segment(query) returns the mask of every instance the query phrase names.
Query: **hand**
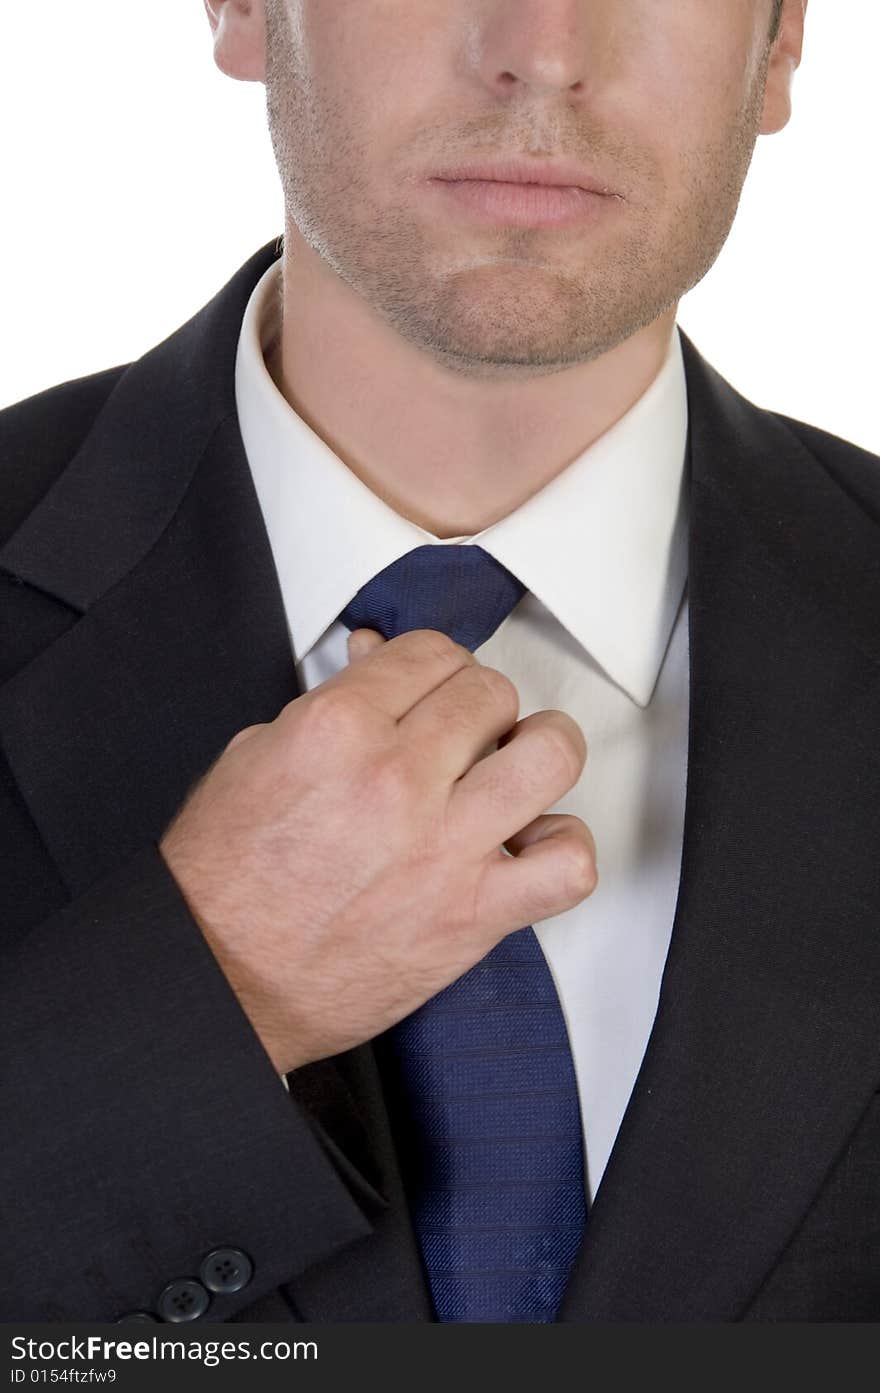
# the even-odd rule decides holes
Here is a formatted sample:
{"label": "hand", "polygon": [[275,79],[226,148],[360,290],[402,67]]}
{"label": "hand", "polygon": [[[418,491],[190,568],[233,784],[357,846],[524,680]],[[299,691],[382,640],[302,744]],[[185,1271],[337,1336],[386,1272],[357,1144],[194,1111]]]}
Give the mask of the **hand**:
{"label": "hand", "polygon": [[437,630],[412,630],[389,641],[364,628],[349,637],[349,666],[285,706],[275,720],[241,729],[199,781],[166,830],[158,846],[197,922],[276,1068],[281,1073],[365,1042],[404,1017],[483,958],[504,935],[568,909],[591,894],[597,883],[595,843],[579,817],[543,812],[574,786],[586,763],[586,743],[579,725],[561,710],[540,711],[518,722],[519,698],[514,684]]}

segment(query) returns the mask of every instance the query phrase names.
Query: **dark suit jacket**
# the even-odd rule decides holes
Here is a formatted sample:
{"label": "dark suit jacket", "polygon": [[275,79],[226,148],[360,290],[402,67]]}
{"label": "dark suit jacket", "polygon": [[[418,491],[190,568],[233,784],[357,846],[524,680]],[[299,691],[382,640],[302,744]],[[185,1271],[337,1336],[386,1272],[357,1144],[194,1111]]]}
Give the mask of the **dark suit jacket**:
{"label": "dark suit jacket", "polygon": [[[155,1310],[158,1293],[218,1246],[243,1248],[255,1269],[245,1289],[213,1298],[207,1320],[422,1321],[433,1319],[383,1100],[376,1042],[296,1071],[287,1096],[155,845],[192,784],[241,726],[272,719],[298,691],[274,565],[237,426],[233,356],[249,291],[278,252],[268,243],[202,311],[139,361],[58,386],[0,413],[0,855],[2,1130],[0,1320],[112,1320],[135,1309]],[[690,726],[681,882],[657,1019],[561,1311],[561,1320],[880,1320],[880,478],[880,461],[850,444],[746,402],[684,341],[690,415]]]}

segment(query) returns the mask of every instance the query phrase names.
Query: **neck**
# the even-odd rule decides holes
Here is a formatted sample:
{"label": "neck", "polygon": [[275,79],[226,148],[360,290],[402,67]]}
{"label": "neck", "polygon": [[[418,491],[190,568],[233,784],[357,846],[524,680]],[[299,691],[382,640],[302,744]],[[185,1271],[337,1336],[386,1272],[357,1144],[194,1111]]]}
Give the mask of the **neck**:
{"label": "neck", "polygon": [[507,515],[540,490],[610,428],[641,398],[662,367],[675,325],[676,306],[608,352],[588,362],[550,374],[503,379],[469,378],[449,371],[395,333],[288,225],[282,267],[283,312],[280,339],[267,365],[279,389],[294,409],[370,490],[400,514],[439,538],[475,535]]}

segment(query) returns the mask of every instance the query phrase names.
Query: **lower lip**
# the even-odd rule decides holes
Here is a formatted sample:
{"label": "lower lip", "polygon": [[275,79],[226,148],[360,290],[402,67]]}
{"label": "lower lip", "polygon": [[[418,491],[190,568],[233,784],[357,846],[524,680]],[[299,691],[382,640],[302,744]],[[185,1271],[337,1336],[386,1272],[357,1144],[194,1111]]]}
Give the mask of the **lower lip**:
{"label": "lower lip", "polygon": [[489,180],[454,180],[432,179],[432,183],[459,207],[482,221],[532,227],[559,227],[596,219],[615,199],[609,195],[588,192],[580,187],[517,183]]}

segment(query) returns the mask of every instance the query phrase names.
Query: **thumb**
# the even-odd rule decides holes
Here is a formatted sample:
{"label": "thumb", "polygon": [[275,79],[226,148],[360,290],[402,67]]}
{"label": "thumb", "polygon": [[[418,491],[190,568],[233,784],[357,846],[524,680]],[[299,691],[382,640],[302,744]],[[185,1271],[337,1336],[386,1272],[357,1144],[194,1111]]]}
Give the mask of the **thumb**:
{"label": "thumb", "polygon": [[348,636],[347,645],[350,665],[386,643],[387,641],[378,631],[366,628],[360,628],[352,631]]}

